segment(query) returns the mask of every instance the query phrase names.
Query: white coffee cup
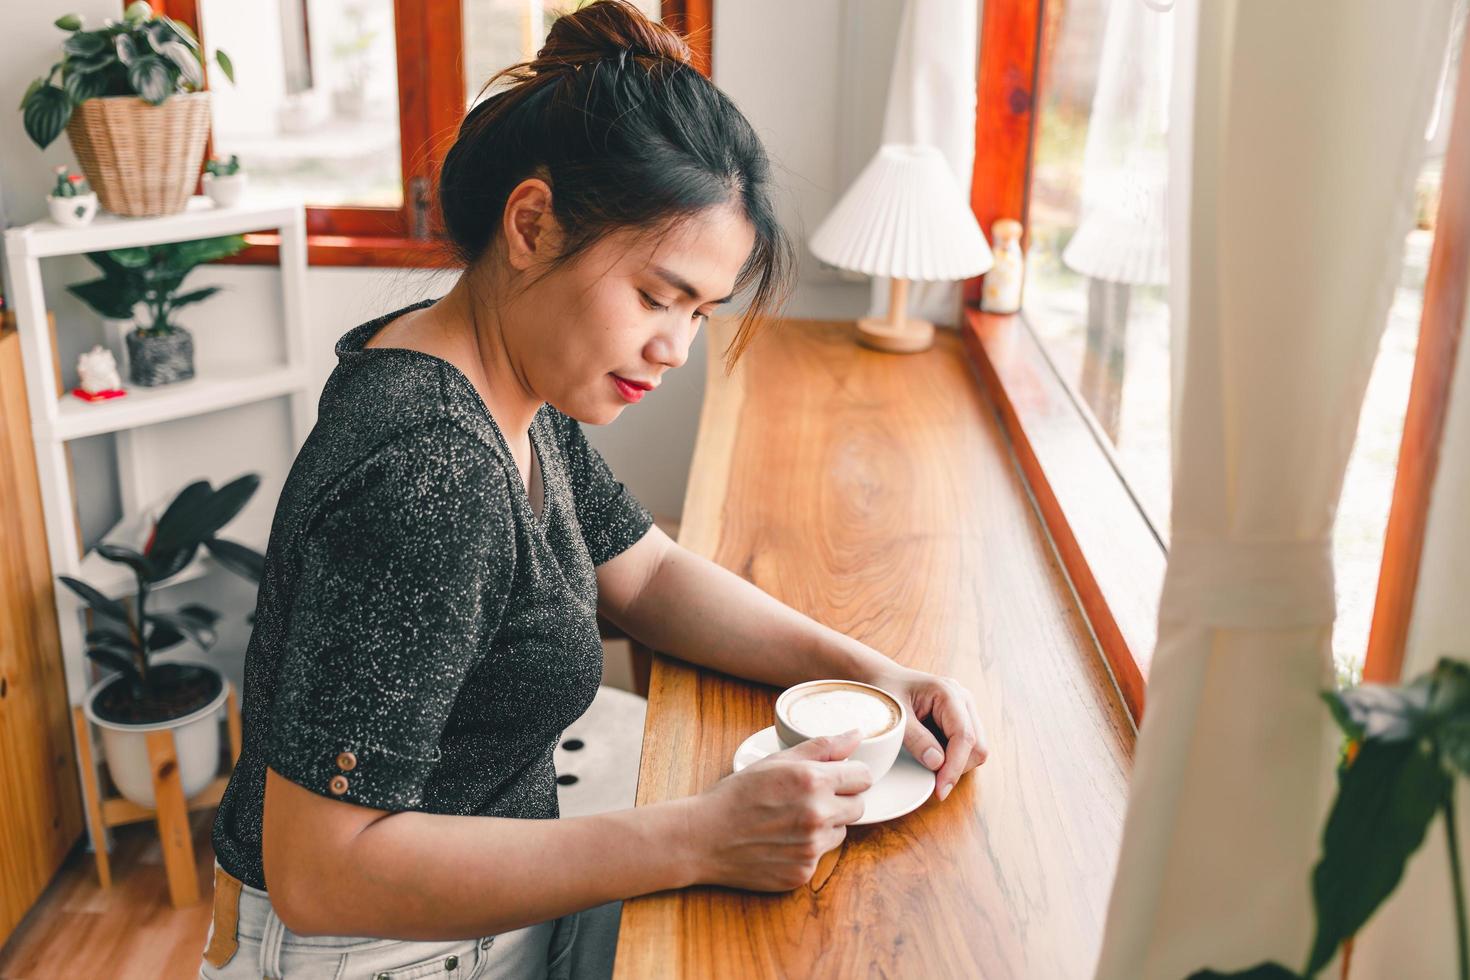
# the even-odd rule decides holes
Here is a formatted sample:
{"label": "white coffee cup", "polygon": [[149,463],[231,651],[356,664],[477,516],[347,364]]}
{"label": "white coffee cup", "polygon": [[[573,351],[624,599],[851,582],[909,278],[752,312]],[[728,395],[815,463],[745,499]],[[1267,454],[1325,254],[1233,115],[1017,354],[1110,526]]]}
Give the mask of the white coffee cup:
{"label": "white coffee cup", "polygon": [[840,734],[855,728],[863,732],[863,738],[848,757],[863,762],[869,769],[875,783],[890,771],[904,742],[909,710],[902,699],[876,686],[844,679],[819,679],[792,686],[778,696],[775,707],[775,728],[780,747],[786,749],[814,737]]}

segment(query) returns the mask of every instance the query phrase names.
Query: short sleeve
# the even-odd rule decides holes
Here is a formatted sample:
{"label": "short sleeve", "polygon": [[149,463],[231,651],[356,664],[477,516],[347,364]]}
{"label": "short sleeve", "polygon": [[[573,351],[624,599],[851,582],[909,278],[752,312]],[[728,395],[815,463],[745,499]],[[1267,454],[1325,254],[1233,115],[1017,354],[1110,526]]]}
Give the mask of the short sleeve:
{"label": "short sleeve", "polygon": [[321,795],[384,810],[414,809],[423,801],[427,776],[440,757],[438,743],[464,678],[499,625],[515,568],[514,535],[506,478],[471,436],[453,423],[439,422],[399,435],[337,483],[319,504],[299,543],[294,595],[279,665],[267,739],[267,764],[287,778]]}
{"label": "short sleeve", "polygon": [[652,515],[621,481],[617,480],[601,454],[587,440],[578,420],[563,415],[562,423],[578,519],[584,540],[593,564],[599,565],[611,559],[641,539],[654,522]]}

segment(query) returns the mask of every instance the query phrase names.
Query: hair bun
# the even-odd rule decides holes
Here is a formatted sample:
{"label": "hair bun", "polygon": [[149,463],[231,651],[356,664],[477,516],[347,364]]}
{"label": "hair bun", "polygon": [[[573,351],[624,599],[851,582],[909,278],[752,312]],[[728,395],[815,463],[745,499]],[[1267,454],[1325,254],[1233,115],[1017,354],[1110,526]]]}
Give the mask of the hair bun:
{"label": "hair bun", "polygon": [[649,19],[640,9],[627,0],[596,0],[586,6],[558,17],[549,29],[545,45],[538,52],[532,66],[537,74],[575,69],[596,61],[617,59],[620,69],[630,59],[648,62],[665,60],[691,66],[693,62],[692,50],[680,34],[661,22]]}

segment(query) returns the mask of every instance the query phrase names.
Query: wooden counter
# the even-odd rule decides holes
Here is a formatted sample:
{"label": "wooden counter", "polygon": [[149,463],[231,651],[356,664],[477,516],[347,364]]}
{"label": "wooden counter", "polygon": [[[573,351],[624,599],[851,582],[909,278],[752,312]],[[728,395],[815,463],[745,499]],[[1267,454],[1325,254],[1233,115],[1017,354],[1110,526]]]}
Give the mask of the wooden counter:
{"label": "wooden counter", "polygon": [[[960,780],[950,797],[883,824],[851,828],[835,862],[825,860],[811,884],[787,893],[757,893],[703,886],[626,901],[617,955],[617,978],[765,977],[1066,978],[1092,975],[1121,834],[1134,731],[1039,524],[998,423],[955,331],[939,329],[934,349],[920,354],[884,354],[857,347],[851,322],[783,321],[755,343],[728,378],[721,358],[736,323],[717,318],[709,323],[708,385],[679,537],[680,543],[723,564],[795,608],[911,666],[958,677],[975,693],[990,742],[990,760]],[[637,805],[699,793],[732,772],[732,753],[745,737],[770,723],[776,690],[658,656],[653,661]]]}

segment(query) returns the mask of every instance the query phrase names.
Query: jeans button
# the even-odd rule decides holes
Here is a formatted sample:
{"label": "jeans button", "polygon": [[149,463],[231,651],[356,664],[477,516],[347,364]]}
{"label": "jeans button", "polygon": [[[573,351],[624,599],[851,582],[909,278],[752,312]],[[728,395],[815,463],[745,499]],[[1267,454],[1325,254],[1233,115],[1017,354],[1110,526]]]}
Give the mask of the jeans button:
{"label": "jeans button", "polygon": [[452,971],[456,969],[458,965],[458,957],[454,955],[450,955],[446,959],[444,964],[446,972]]}

